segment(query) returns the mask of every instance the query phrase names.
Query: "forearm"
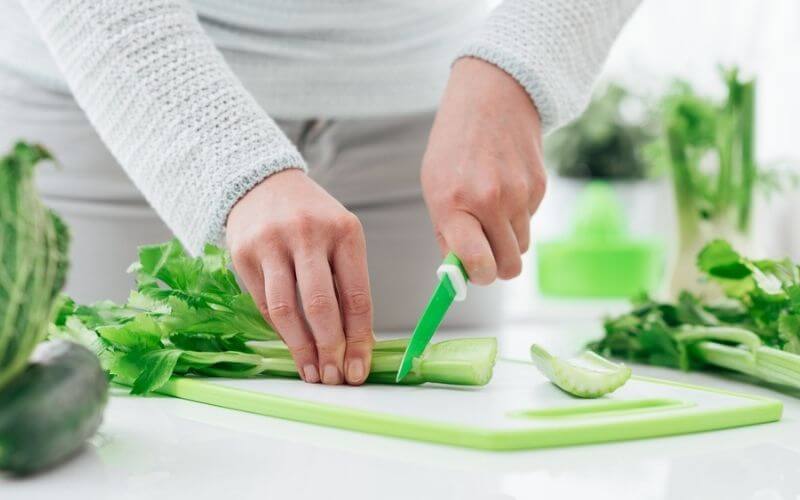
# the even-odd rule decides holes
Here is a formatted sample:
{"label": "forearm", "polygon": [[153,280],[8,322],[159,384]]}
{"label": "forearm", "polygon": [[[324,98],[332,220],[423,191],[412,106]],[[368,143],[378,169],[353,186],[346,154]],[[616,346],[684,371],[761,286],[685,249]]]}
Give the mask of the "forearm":
{"label": "forearm", "polygon": [[617,35],[638,4],[640,0],[505,0],[490,16],[477,34],[459,53],[459,57],[470,56],[485,60],[499,67],[516,79],[526,90],[535,104],[541,118],[543,131],[547,132],[575,118],[583,109],[588,101],[592,85]]}
{"label": "forearm", "polygon": [[112,153],[167,224],[192,252],[199,250],[205,242],[217,240],[222,231],[228,211],[240,197],[269,174],[288,168],[304,168],[303,160],[292,144],[240,84],[199,24],[194,12],[185,0],[21,0],[55,57],[77,100]]}

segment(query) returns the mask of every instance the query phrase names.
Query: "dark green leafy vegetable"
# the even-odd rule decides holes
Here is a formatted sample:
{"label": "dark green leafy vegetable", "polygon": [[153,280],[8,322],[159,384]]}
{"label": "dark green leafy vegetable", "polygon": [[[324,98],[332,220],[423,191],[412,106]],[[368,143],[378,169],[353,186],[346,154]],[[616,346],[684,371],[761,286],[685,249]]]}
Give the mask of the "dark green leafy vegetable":
{"label": "dark green leafy vegetable", "polygon": [[714,366],[744,373],[767,382],[800,388],[800,267],[788,260],[752,260],[742,256],[723,240],[715,240],[704,247],[697,259],[698,268],[710,281],[724,290],[727,299],[717,302],[707,302],[685,290],[676,303],[661,303],[645,298],[639,299],[631,312],[605,321],[605,337],[590,346],[598,352],[644,363],[688,370]]}
{"label": "dark green leafy vegetable", "polygon": [[46,336],[48,324],[52,318],[56,301],[65,281],[68,265],[67,253],[69,238],[67,228],[56,215],[41,203],[34,185],[34,169],[39,162],[50,158],[49,153],[40,146],[17,143],[9,155],[0,158],[0,390],[25,368],[28,359],[35,346]]}
{"label": "dark green leafy vegetable", "polygon": [[[83,307],[66,298],[51,329],[51,337],[69,339],[86,345],[96,353],[115,381],[130,385],[133,394],[145,394],[161,388],[173,374],[230,377],[252,377],[262,375],[298,377],[296,367],[287,348],[272,329],[263,319],[250,295],[240,288],[230,268],[228,257],[223,250],[209,244],[201,256],[190,257],[176,240],[162,244],[140,247],[138,262],[131,267],[137,278],[137,290],[132,292],[125,306],[105,302]],[[433,344],[418,361],[405,383],[433,382],[468,385],[484,385],[490,380],[496,355],[496,339],[464,339]],[[374,352],[369,382],[393,383],[405,347],[405,341],[379,341]]]}

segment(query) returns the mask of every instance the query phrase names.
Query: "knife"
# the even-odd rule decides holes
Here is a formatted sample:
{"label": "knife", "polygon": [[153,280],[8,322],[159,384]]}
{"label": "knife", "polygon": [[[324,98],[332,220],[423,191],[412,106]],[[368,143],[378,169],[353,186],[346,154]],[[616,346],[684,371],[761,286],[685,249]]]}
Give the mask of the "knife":
{"label": "knife", "polygon": [[400,382],[412,369],[414,359],[418,357],[423,353],[445,316],[453,301],[462,301],[466,298],[468,277],[462,263],[454,253],[450,252],[445,258],[437,271],[439,282],[434,291],[416,326],[406,349],[395,382]]}

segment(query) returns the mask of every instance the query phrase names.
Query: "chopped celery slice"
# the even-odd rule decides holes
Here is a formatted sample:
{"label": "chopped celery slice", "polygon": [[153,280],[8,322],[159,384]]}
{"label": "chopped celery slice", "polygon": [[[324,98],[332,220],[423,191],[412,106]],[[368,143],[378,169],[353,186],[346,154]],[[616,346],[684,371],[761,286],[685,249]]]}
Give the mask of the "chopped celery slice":
{"label": "chopped celery slice", "polygon": [[614,391],[626,383],[631,374],[631,369],[623,364],[613,363],[592,352],[587,351],[575,358],[565,360],[552,355],[539,345],[533,344],[531,348],[531,356],[534,363],[542,374],[543,374],[555,385],[566,392],[582,398],[597,398]]}
{"label": "chopped celery slice", "polygon": [[497,352],[497,342],[495,338],[466,338],[449,340],[430,345],[419,359],[415,361],[411,374],[417,373],[426,382],[434,382],[446,384],[481,386],[485,385],[491,380]]}

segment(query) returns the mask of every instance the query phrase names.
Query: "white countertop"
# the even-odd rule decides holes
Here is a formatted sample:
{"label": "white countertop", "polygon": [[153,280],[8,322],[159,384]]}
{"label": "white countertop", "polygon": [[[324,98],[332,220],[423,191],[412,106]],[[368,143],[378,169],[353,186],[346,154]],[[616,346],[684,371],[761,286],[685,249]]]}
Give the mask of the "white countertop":
{"label": "white countertop", "polygon": [[[636,366],[635,373],[774,397],[784,402],[784,418],[778,423],[690,435],[627,442],[520,452],[484,452],[356,433],[253,415],[165,397],[131,397],[116,389],[100,432],[81,456],[53,471],[27,480],[0,479],[0,500],[100,499],[127,500],[184,499],[360,499],[560,499],[565,498],[622,499],[748,499],[757,500],[800,499],[800,397],[715,376]],[[560,353],[576,349],[597,332],[598,322],[580,322],[567,327],[536,323],[509,325],[500,332],[502,356],[523,357],[533,339]]]}

